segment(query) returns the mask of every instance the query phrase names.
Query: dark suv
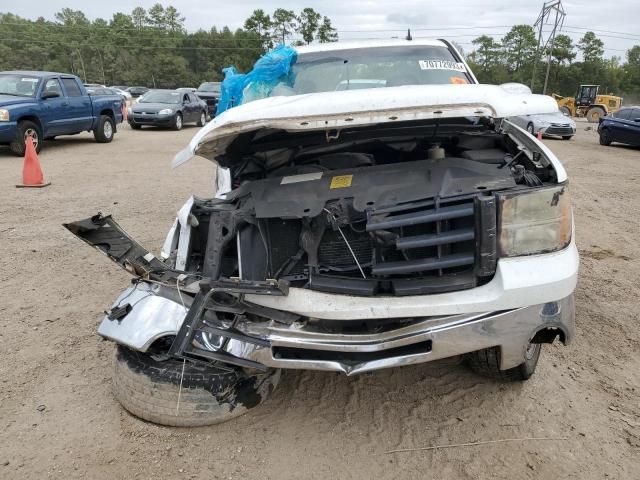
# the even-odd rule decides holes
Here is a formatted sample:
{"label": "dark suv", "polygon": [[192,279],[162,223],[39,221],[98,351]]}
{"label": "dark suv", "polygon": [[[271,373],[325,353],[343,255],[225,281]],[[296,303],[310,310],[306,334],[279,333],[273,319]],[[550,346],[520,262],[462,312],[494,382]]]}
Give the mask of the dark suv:
{"label": "dark suv", "polygon": [[212,119],[216,112],[218,100],[220,96],[221,90],[221,82],[205,82],[200,85],[195,93],[201,99],[206,102],[209,113]]}
{"label": "dark suv", "polygon": [[635,146],[640,146],[640,106],[625,107],[614,113],[601,118],[599,122],[598,130],[600,137],[600,144],[607,146],[613,142],[617,142]]}

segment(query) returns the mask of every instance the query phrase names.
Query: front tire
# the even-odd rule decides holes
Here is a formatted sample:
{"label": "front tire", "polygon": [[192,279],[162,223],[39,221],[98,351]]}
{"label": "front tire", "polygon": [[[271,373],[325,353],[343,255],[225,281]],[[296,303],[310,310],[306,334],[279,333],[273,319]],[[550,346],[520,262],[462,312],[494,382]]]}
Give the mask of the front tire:
{"label": "front tire", "polygon": [[113,120],[110,116],[106,115],[101,115],[99,119],[97,128],[94,131],[94,137],[97,143],[110,143],[113,139],[115,132],[115,124]]}
{"label": "front tire", "polygon": [[[278,384],[280,377],[280,370],[271,370],[265,373],[249,375],[240,370],[226,365],[222,367],[182,361],[176,359],[156,360],[151,354],[134,351],[118,345],[114,362],[114,373],[113,377],[114,395],[124,408],[135,416],[154,423],[170,426],[203,426],[223,422],[238,416],[263,402]],[[180,393],[180,383],[182,379],[182,388]]]}
{"label": "front tire", "polygon": [[25,143],[28,137],[31,136],[33,140],[34,146],[37,153],[41,152],[42,144],[42,133],[38,125],[30,121],[22,121],[18,124],[17,129],[16,137],[10,144],[10,149],[14,155],[21,157],[25,155]]}
{"label": "front tire", "polygon": [[587,112],[587,119],[589,123],[598,123],[600,119],[606,115],[606,113],[604,109],[600,107],[591,107]]}
{"label": "front tire", "polygon": [[525,354],[525,361],[521,364],[508,370],[500,370],[500,349],[496,347],[486,349],[470,353],[466,355],[466,361],[469,367],[475,372],[483,376],[497,380],[507,382],[523,381],[529,379],[535,371],[538,363],[541,352],[541,344],[529,344]]}
{"label": "front tire", "polygon": [[607,146],[611,145],[612,140],[608,131],[608,130],[604,129],[600,131],[599,140],[600,145]]}
{"label": "front tire", "polygon": [[572,136],[562,136],[562,139],[565,140],[571,140]]}
{"label": "front tire", "polygon": [[177,112],[172,129],[178,131],[182,129],[183,125],[183,119],[181,114]]}
{"label": "front tire", "polygon": [[135,130],[138,130],[142,128],[142,126],[138,124],[130,123],[129,122],[130,127]]}

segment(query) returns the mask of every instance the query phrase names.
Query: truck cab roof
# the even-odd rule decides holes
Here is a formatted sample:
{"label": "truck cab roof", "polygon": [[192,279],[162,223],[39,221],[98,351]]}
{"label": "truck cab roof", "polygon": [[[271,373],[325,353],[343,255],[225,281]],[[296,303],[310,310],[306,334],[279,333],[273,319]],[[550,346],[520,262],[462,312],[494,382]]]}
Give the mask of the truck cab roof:
{"label": "truck cab roof", "polygon": [[42,71],[28,71],[5,71],[0,73],[7,74],[24,75],[41,78],[56,76],[75,77],[75,75],[67,73],[54,72]]}

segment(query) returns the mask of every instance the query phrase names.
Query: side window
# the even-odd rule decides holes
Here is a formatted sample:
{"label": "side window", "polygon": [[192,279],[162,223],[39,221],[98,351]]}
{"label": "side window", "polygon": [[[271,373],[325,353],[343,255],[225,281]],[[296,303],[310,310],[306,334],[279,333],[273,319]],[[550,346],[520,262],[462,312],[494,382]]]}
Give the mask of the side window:
{"label": "side window", "polygon": [[622,109],[617,112],[615,112],[613,116],[616,118],[625,120],[629,118],[630,112],[631,110],[627,108],[628,109]]}
{"label": "side window", "polygon": [[634,108],[631,112],[631,114],[629,118],[629,120],[634,121],[639,118],[640,118],[640,108]]}
{"label": "side window", "polygon": [[58,79],[49,79],[46,83],[43,92],[43,94],[49,94],[54,93],[60,95],[58,96],[63,96],[62,90]]}
{"label": "side window", "polygon": [[183,95],[183,103],[187,102],[187,104],[190,100],[188,94],[184,94],[186,95]]}
{"label": "side window", "polygon": [[75,80],[71,78],[62,78],[62,83],[69,97],[78,97],[83,95]]}

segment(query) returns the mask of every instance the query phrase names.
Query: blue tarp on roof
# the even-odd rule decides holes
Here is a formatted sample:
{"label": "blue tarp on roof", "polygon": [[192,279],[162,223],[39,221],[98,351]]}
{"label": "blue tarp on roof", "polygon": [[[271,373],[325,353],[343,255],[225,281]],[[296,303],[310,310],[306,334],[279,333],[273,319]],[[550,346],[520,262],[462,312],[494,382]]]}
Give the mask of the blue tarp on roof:
{"label": "blue tarp on roof", "polygon": [[216,115],[220,114],[231,107],[269,96],[274,87],[282,82],[288,82],[288,78],[291,71],[291,66],[297,61],[297,51],[291,47],[283,45],[279,46],[263,55],[254,65],[253,69],[248,74],[239,74],[233,66],[222,69],[225,76],[221,86],[221,95],[217,105]]}

